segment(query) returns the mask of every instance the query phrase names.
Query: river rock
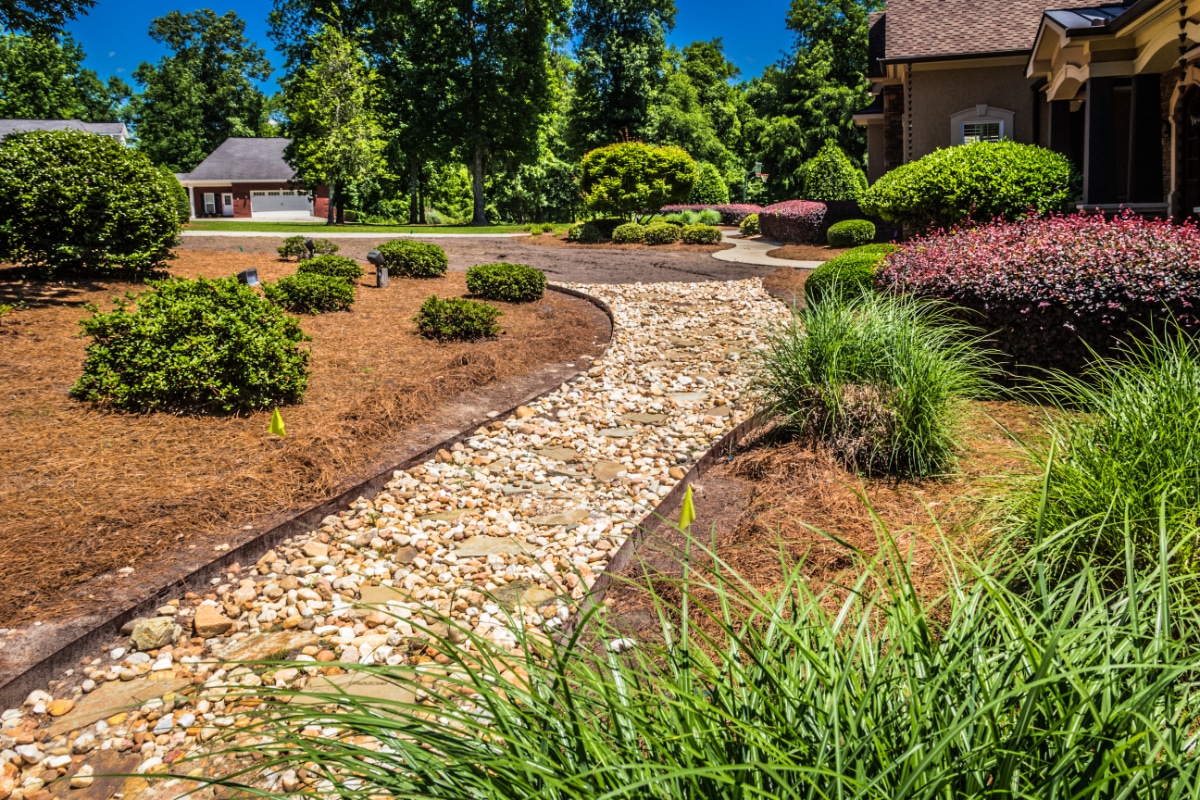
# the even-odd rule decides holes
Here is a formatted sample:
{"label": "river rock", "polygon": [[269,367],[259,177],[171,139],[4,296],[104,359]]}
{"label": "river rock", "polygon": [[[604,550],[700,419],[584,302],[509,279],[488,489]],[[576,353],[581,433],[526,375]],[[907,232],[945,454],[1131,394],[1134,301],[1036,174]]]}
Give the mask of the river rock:
{"label": "river rock", "polygon": [[146,651],[158,649],[175,642],[182,633],[182,628],[171,618],[163,618],[159,617],[140,621],[133,629],[131,636],[132,645],[141,651]]}

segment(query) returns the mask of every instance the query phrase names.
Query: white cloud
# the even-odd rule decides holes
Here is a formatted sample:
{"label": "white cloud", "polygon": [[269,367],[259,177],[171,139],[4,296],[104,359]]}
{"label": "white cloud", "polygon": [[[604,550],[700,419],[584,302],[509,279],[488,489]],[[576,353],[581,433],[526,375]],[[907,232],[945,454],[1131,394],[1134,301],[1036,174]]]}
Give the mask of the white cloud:
{"label": "white cloud", "polygon": [[115,51],[111,51],[108,53],[108,57],[113,57],[116,55]]}

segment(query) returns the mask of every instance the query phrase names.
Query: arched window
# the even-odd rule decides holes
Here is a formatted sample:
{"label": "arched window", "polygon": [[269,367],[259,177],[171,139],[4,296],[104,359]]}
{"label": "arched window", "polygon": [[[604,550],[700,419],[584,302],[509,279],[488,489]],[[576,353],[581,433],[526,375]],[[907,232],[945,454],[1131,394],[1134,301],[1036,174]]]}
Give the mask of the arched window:
{"label": "arched window", "polygon": [[951,117],[951,145],[966,144],[981,141],[1000,141],[1001,139],[1012,138],[1014,112],[983,104],[958,112]]}

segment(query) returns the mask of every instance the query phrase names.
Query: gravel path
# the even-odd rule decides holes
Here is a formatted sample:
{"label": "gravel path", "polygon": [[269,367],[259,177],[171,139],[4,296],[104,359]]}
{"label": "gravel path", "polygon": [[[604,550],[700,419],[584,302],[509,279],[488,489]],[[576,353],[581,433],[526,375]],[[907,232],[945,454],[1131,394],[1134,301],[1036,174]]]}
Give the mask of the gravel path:
{"label": "gravel path", "polygon": [[[759,348],[768,325],[787,316],[785,307],[765,293],[759,280],[729,282],[575,286],[609,304],[617,321],[610,349],[591,368],[550,395],[479,431],[466,442],[407,472],[397,472],[384,491],[324,520],[320,529],[288,541],[259,560],[160,608],[158,617],[138,622],[111,650],[83,659],[79,669],[30,696],[23,707],[0,713],[0,800],[38,800],[66,796],[64,783],[107,797],[119,790],[127,800],[171,784],[93,777],[107,772],[159,773],[226,729],[247,724],[252,706],[226,689],[264,686],[263,673],[226,662],[290,656],[312,666],[270,672],[268,683],[291,688],[345,686],[354,678],[331,662],[398,665],[420,659],[429,628],[455,641],[455,627],[468,628],[506,650],[515,643],[507,612],[519,609],[520,625],[548,634],[559,626],[641,519],[715,441],[753,412],[748,354]],[[274,789],[303,790],[304,775],[277,775]]]}

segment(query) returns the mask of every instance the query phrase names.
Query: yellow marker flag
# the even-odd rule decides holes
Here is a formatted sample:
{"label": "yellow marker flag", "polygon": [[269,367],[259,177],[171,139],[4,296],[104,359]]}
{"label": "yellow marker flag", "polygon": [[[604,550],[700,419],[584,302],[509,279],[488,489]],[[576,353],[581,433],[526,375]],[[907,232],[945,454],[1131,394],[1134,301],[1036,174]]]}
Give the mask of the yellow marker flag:
{"label": "yellow marker flag", "polygon": [[286,436],[284,422],[278,409],[276,408],[273,412],[269,429],[269,433],[280,436]]}
{"label": "yellow marker flag", "polygon": [[678,526],[682,531],[687,531],[690,525],[695,520],[695,513],[693,501],[692,487],[689,485],[686,491],[681,510]]}

